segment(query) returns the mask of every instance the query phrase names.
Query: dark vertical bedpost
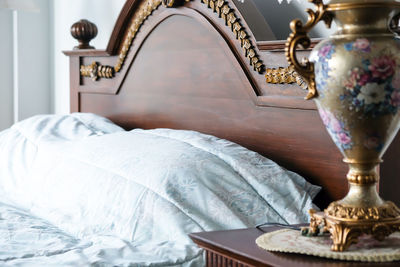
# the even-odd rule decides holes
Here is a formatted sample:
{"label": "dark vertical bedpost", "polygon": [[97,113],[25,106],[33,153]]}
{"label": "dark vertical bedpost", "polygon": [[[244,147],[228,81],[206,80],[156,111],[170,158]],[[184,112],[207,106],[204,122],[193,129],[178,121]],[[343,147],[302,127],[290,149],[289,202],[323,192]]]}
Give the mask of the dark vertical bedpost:
{"label": "dark vertical bedpost", "polygon": [[80,81],[80,56],[74,55],[75,56],[70,56],[70,111],[71,113],[76,112],[80,112],[80,95],[79,91]]}
{"label": "dark vertical bedpost", "polygon": [[[98,32],[97,26],[93,23],[87,20],[83,19],[71,25],[71,33],[72,37],[79,41],[79,45],[74,47],[74,50],[89,49],[96,49],[90,45],[90,41],[96,37]],[[80,65],[81,57],[78,55],[70,55],[70,88],[71,86],[70,95],[70,112],[80,112],[80,98],[79,87],[81,82],[80,71]]]}

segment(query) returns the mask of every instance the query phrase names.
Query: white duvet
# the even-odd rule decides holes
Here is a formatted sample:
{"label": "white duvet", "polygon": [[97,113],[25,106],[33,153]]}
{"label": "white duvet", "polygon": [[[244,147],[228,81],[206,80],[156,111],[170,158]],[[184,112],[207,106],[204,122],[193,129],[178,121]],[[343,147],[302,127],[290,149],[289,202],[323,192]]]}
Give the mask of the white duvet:
{"label": "white duvet", "polygon": [[250,227],[263,222],[298,223],[308,221],[307,213],[319,188],[311,185],[298,175],[285,170],[266,158],[228,141],[191,131],[182,131],[166,129],[125,131],[103,118],[90,114],[73,114],[66,116],[37,116],[17,124],[0,134],[0,249],[0,265],[53,266],[174,266],[203,266],[204,262],[202,251],[195,246],[186,234],[193,232]]}

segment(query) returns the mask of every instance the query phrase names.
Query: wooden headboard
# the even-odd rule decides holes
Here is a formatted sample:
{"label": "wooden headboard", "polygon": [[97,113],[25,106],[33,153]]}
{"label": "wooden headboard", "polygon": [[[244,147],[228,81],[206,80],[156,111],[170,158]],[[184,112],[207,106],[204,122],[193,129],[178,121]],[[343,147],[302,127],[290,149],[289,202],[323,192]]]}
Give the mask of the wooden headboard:
{"label": "wooden headboard", "polygon": [[[307,180],[324,188],[315,201],[323,208],[332,200],[343,197],[347,191],[346,173],[348,168],[342,161],[342,157],[325,130],[313,102],[304,100],[305,91],[295,84],[296,79],[288,69],[276,69],[287,66],[283,54],[284,42],[256,42],[251,31],[231,0],[220,1],[212,0],[173,1],[165,0],[170,7],[163,6],[160,0],[127,0],[118,19],[106,50],[85,49],[65,52],[70,58],[71,112],[92,112],[105,116],[127,129],[136,128],[157,128],[190,129],[213,135],[233,141],[272,159],[281,165],[304,176]],[[390,181],[395,181],[396,163],[400,149],[391,149],[382,170]],[[397,137],[392,147],[400,143]]]}

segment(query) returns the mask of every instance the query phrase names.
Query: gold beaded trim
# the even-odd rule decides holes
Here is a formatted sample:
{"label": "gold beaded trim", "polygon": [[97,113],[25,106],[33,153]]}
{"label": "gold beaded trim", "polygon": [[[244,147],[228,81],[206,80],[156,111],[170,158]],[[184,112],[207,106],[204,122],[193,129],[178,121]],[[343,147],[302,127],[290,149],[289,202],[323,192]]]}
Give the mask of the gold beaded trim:
{"label": "gold beaded trim", "polygon": [[133,15],[131,26],[130,24],[129,30],[123,44],[121,51],[119,55],[118,61],[114,68],[116,72],[120,71],[125,61],[128,52],[137,33],[144,22],[152,13],[154,11],[161,5],[162,1],[160,0],[147,0],[142,3],[137,12]]}
{"label": "gold beaded trim", "polygon": [[245,29],[241,23],[240,24],[239,18],[235,15],[235,11],[229,5],[226,0],[201,0],[202,3],[207,5],[208,8],[212,9],[212,11],[218,14],[218,16],[224,20],[226,25],[229,27],[234,34],[236,39],[240,41],[241,46],[244,50],[245,56],[250,59],[250,64],[253,68],[253,69],[259,73],[263,73],[265,69],[264,65],[257,54],[253,45]]}
{"label": "gold beaded trim", "polygon": [[302,78],[302,77],[295,72],[292,66],[290,66],[285,68],[281,67],[275,68],[267,68],[265,78],[266,76],[266,81],[267,83],[276,84],[290,84],[295,83],[305,90],[307,90],[308,86],[308,85]]}
{"label": "gold beaded trim", "polygon": [[359,184],[369,184],[376,183],[378,180],[377,175],[373,173],[366,174],[360,173],[354,171],[350,171],[347,175],[347,178],[350,183]]}
{"label": "gold beaded trim", "polygon": [[112,78],[114,75],[114,69],[112,66],[100,65],[96,62],[94,62],[90,65],[86,65],[88,66],[82,65],[80,68],[81,75],[85,77],[90,77],[94,81],[98,80],[100,78]]}

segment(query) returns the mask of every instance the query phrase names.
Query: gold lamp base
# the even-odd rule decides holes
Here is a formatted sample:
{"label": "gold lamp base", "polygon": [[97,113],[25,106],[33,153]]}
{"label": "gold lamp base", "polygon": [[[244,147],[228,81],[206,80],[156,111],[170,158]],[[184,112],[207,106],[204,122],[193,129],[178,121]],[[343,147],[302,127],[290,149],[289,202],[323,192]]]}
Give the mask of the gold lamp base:
{"label": "gold lamp base", "polygon": [[334,251],[341,252],[346,250],[350,245],[358,242],[358,237],[364,234],[369,235],[381,242],[386,237],[395,232],[400,230],[400,210],[393,202],[381,200],[377,190],[378,175],[375,168],[376,162],[368,163],[357,163],[353,160],[346,159],[345,161],[350,164],[350,170],[347,176],[349,184],[349,190],[347,194],[343,199],[333,202],[322,212],[317,212],[311,209],[310,212],[310,226],[304,229],[303,234],[310,235],[316,235],[322,233],[330,233],[333,244],[331,248]]}
{"label": "gold lamp base", "polygon": [[331,248],[334,251],[341,252],[347,249],[350,245],[358,242],[358,237],[364,234],[373,236],[377,240],[381,241],[386,237],[395,232],[400,230],[400,209],[392,202],[388,201],[379,206],[369,207],[358,207],[348,206],[335,202],[331,203],[324,212],[317,212],[312,209],[309,211],[311,216],[310,225],[307,231],[310,236],[322,232],[330,233],[333,244]]}
{"label": "gold lamp base", "polygon": [[[363,234],[371,235],[379,241],[396,231],[400,231],[400,210],[394,203],[383,201],[375,188],[379,178],[376,167],[381,161],[382,156],[400,128],[400,52],[399,39],[395,37],[388,27],[394,15],[400,11],[400,3],[396,0],[331,0],[327,5],[321,0],[308,0],[316,5],[315,11],[307,9],[308,20],[304,25],[301,20],[293,20],[290,25],[292,31],[286,44],[286,56],[290,66],[307,82],[309,91],[306,99],[315,99],[320,116],[329,134],[343,155],[350,168],[347,178],[350,186],[348,194],[341,200],[331,203],[323,213],[311,212],[311,223],[307,234],[314,234],[322,231],[329,232],[333,241],[332,251],[344,251],[352,244],[357,242],[359,236]],[[338,25],[336,33],[322,41],[314,47],[310,55],[311,61],[299,61],[295,51],[299,45],[307,49],[311,43],[308,33],[319,21],[324,21],[329,27],[333,20]]]}

